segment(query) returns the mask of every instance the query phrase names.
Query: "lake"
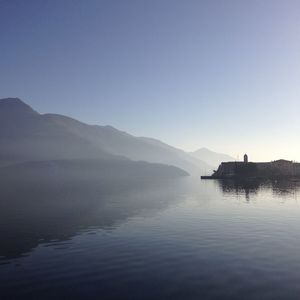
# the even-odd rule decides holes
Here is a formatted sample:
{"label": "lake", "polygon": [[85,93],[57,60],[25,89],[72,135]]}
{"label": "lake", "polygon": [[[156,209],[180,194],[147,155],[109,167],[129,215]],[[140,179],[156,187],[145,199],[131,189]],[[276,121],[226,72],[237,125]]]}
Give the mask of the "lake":
{"label": "lake", "polygon": [[300,292],[300,184],[296,182],[242,182],[203,180],[189,177],[179,179],[148,182],[99,184],[96,180],[92,182],[60,182],[28,184],[16,183],[2,184],[0,194],[0,299],[7,299],[275,299],[298,299]]}

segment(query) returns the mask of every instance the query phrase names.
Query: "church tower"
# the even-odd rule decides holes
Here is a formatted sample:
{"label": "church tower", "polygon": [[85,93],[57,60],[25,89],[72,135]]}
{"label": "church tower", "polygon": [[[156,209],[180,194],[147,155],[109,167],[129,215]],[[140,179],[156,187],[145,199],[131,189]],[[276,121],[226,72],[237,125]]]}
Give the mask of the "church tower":
{"label": "church tower", "polygon": [[248,163],[248,155],[246,153],[244,156],[244,163]]}

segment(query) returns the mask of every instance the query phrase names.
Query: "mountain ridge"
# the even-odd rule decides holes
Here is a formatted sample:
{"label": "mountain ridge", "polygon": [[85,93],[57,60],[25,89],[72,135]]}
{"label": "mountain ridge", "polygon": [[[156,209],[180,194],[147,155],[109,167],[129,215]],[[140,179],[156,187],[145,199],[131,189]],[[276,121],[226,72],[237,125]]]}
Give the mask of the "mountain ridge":
{"label": "mountain ridge", "polygon": [[197,158],[192,156],[184,151],[171,146],[153,138],[141,137],[137,137],[108,125],[104,126],[98,125],[90,125],[70,117],[59,114],[50,113],[40,114],[34,110],[28,105],[18,98],[6,98],[0,100],[0,115],[4,116],[0,120],[0,141],[1,145],[0,154],[0,164],[9,158],[10,162],[17,163],[27,161],[38,160],[100,158],[128,159],[134,161],[145,161],[151,163],[155,163],[174,166],[184,170],[191,174],[199,175],[206,171],[211,171],[213,167]]}
{"label": "mountain ridge", "polygon": [[216,167],[222,162],[230,161],[234,161],[235,159],[229,155],[223,153],[219,153],[211,150],[205,147],[202,147],[193,152],[190,152],[190,155],[196,158],[200,158],[200,157],[206,161],[206,162],[215,167]]}

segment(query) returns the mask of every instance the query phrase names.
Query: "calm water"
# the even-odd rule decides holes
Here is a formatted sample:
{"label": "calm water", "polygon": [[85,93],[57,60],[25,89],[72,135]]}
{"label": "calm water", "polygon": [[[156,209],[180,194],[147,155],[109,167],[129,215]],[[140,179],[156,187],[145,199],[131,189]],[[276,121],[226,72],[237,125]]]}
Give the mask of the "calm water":
{"label": "calm water", "polygon": [[157,183],[141,182],[134,184],[114,184],[102,186],[95,182],[85,182],[45,183],[36,185],[8,184],[1,186],[0,196],[0,299],[7,299],[275,299],[300,299],[300,185],[294,182],[253,183],[241,184],[231,182],[205,181],[189,178]]}

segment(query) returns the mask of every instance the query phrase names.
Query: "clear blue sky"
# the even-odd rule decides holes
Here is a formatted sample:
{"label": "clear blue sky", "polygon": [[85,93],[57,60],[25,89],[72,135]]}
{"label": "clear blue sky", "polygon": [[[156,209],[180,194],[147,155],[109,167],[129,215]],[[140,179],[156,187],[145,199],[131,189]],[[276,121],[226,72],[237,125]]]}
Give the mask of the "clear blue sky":
{"label": "clear blue sky", "polygon": [[0,97],[19,97],[40,112],[54,112],[68,115],[89,123],[108,124],[138,136],[151,136],[186,150],[192,150],[204,146],[236,156],[248,152],[251,160],[268,160],[281,157],[300,160],[300,1],[279,0],[218,0],[196,1],[156,0],[119,0],[81,0],[35,0],[0,0]]}

